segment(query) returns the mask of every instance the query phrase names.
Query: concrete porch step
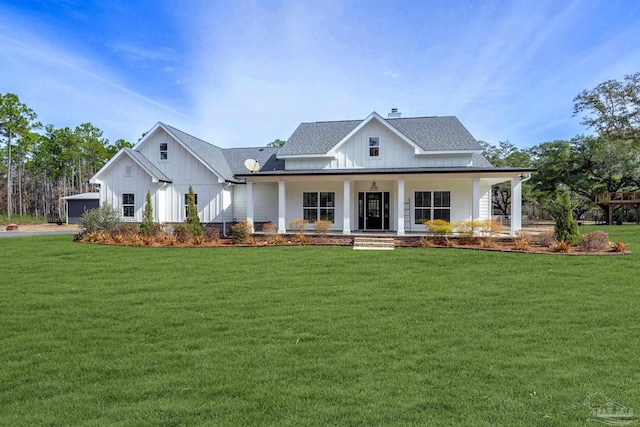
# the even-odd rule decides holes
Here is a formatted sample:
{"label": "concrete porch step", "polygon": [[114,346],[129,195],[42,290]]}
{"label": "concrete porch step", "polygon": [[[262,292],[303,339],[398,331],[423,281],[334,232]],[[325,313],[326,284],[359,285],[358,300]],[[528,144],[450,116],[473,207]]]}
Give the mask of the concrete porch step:
{"label": "concrete porch step", "polygon": [[353,250],[394,250],[395,245],[394,238],[388,237],[369,237],[355,236],[353,242]]}

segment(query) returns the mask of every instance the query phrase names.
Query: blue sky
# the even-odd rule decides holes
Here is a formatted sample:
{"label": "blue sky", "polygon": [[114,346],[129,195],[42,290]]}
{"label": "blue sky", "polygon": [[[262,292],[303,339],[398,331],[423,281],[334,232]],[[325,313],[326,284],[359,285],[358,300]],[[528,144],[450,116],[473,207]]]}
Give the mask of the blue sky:
{"label": "blue sky", "polygon": [[39,114],[39,121],[61,127],[90,122],[102,129],[111,142],[121,137],[133,142],[160,120],[222,147],[261,146],[276,138],[287,139],[300,122],[354,119],[363,119],[374,110],[384,116],[395,106],[405,117],[456,115],[476,138],[493,143],[506,140],[523,147],[588,132],[577,117],[572,117],[573,98],[584,89],[590,89],[604,81],[640,71],[640,2],[635,0],[499,1],[280,1],[208,0],[174,1],[4,0],[0,5],[0,93],[14,93]]}

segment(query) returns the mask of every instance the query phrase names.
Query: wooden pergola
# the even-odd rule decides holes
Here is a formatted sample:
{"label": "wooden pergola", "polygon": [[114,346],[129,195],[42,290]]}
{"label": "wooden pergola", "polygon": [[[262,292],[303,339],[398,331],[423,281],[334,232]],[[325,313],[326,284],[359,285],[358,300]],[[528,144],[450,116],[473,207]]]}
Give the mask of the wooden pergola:
{"label": "wooden pergola", "polygon": [[620,206],[630,206],[635,210],[636,224],[640,224],[640,191],[634,192],[609,192],[596,195],[595,203],[608,213],[608,225],[613,225],[613,213],[616,208]]}

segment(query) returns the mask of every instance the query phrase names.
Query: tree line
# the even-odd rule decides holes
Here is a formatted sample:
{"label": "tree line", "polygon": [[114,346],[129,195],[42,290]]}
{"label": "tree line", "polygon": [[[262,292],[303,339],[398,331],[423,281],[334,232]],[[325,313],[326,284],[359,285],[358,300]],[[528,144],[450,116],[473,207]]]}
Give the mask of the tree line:
{"label": "tree line", "polygon": [[[608,80],[589,90],[585,90],[574,98],[574,116],[582,114],[582,123],[593,133],[589,135],[577,135],[569,140],[557,140],[544,142],[529,148],[519,148],[506,140],[495,145],[481,141],[483,153],[495,167],[524,167],[537,169],[530,180],[523,184],[523,211],[531,217],[543,217],[549,210],[549,200],[557,200],[559,194],[569,194],[574,218],[581,219],[590,211],[605,216],[607,211],[596,209],[596,196],[601,193],[638,191],[640,187],[640,73],[635,73],[618,80]],[[0,175],[5,177],[0,183],[0,191],[7,197],[0,197],[0,210],[10,218],[13,214],[38,216],[63,210],[62,197],[93,190],[88,181],[121,147],[132,147],[131,143],[121,139],[112,144],[103,135],[102,131],[90,123],[83,123],[73,128],[56,128],[52,125],[43,126],[37,120],[37,114],[22,102],[15,94],[0,95]],[[508,183],[494,186],[492,195],[494,214],[510,215],[510,189]],[[623,219],[628,213],[619,207],[614,215]],[[285,141],[275,140],[268,146],[281,146]]]}
{"label": "tree line", "polygon": [[[601,221],[607,220],[608,211],[597,208],[596,200],[599,193],[632,192],[640,190],[640,72],[625,76],[623,80],[608,80],[589,90],[585,90],[574,98],[574,116],[582,115],[582,124],[592,131],[591,135],[577,135],[570,139],[544,142],[529,148],[522,149],[507,141],[494,145],[482,141],[484,154],[494,166],[528,167],[537,169],[530,180],[523,184],[523,197],[524,209],[532,216],[542,216],[549,211],[549,200],[555,200],[558,193],[568,193],[572,204],[573,216],[580,221],[588,212],[599,216]],[[509,215],[510,194],[508,185],[499,185],[494,188],[494,213]],[[617,221],[635,220],[635,213],[619,206],[614,213]]]}
{"label": "tree line", "polygon": [[94,190],[88,181],[119,149],[133,145],[121,139],[112,144],[104,137],[101,130],[88,122],[80,124],[73,129],[69,127],[57,128],[51,124],[44,126],[37,120],[37,114],[19,99],[16,94],[8,93],[0,96],[0,140],[3,144],[0,148],[0,175],[4,177],[0,183],[0,188],[5,197],[0,197],[0,212],[6,213],[6,217],[30,215],[37,217],[51,213],[63,214],[62,197]]}

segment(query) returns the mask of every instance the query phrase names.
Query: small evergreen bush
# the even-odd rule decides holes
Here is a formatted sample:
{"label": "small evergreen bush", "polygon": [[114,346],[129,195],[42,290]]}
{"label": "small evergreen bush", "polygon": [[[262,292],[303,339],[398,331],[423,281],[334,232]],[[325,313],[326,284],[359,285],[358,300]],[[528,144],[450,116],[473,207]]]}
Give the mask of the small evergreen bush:
{"label": "small evergreen bush", "polygon": [[198,211],[195,202],[195,194],[192,187],[190,185],[189,190],[187,197],[187,208],[186,223],[191,226],[191,232],[194,237],[204,236],[204,229],[199,219],[198,215]]}
{"label": "small evergreen bush", "polygon": [[250,223],[246,220],[235,224],[232,228],[232,238],[235,243],[240,244],[244,244],[251,243],[252,240],[251,235],[252,228]]}
{"label": "small evergreen bush", "polygon": [[552,199],[545,204],[555,222],[554,229],[554,233],[555,237],[558,242],[567,242],[573,245],[577,245],[580,240],[580,235],[577,222],[573,217],[573,205],[570,199],[569,192],[565,190],[558,192]]}
{"label": "small evergreen bush", "polygon": [[146,198],[143,215],[143,220],[140,226],[140,235],[147,237],[155,237],[156,231],[155,224],[153,220],[153,209],[151,201],[151,194],[149,189],[146,194]]}

